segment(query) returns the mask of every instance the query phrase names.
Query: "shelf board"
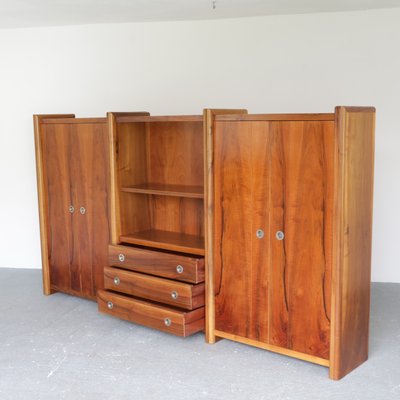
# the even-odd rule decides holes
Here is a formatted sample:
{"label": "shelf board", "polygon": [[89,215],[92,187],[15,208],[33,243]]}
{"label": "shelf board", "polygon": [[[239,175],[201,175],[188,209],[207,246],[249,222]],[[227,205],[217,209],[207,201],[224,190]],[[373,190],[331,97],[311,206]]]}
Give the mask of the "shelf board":
{"label": "shelf board", "polygon": [[148,230],[128,234],[120,236],[120,241],[126,243],[134,244],[162,249],[199,255],[205,255],[204,244],[204,238],[199,236],[167,231],[153,230]]}
{"label": "shelf board", "polygon": [[204,198],[204,188],[201,186],[177,185],[148,183],[137,185],[126,187],[122,187],[121,190],[123,192],[160,195],[167,196],[171,196],[193,198]]}

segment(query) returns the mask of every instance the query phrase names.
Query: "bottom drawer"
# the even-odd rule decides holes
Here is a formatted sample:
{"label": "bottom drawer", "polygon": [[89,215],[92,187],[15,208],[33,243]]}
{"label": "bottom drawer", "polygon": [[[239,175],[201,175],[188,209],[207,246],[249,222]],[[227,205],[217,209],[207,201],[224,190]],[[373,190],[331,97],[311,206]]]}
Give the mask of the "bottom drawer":
{"label": "bottom drawer", "polygon": [[204,307],[191,311],[182,311],[137,299],[106,291],[100,290],[98,293],[98,303],[99,311],[119,318],[163,331],[185,337],[200,331],[204,330],[204,320],[205,312]]}

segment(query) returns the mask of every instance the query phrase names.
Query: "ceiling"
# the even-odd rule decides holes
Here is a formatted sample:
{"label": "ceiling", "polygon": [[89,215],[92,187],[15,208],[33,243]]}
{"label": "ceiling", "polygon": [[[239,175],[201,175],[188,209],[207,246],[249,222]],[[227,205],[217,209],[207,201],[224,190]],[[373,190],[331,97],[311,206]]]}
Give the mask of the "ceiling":
{"label": "ceiling", "polygon": [[83,24],[130,22],[149,21],[184,20],[230,18],[279,14],[290,14],[345,11],[400,7],[400,0],[218,0],[214,2],[210,0],[0,0],[0,28],[11,28],[41,26],[76,25]]}

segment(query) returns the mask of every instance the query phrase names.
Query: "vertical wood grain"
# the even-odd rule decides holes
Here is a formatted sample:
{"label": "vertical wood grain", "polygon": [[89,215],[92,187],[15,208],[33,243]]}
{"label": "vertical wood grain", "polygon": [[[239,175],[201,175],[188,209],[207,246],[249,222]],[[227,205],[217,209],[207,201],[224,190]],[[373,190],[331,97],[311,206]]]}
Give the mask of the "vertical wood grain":
{"label": "vertical wood grain", "polygon": [[71,186],[69,153],[70,139],[70,129],[69,125],[56,124],[52,125],[42,125],[43,161],[43,166],[46,172],[47,212],[48,225],[47,226],[48,252],[47,256],[49,261],[50,277],[51,286],[62,291],[68,291],[71,286],[71,265],[73,261],[72,222],[73,215],[69,211],[69,206],[73,204],[72,199]]}
{"label": "vertical wood grain", "polygon": [[206,286],[206,307],[205,330],[206,343],[215,343],[216,339],[215,332],[215,307],[214,268],[213,256],[214,250],[214,175],[214,119],[217,114],[246,114],[248,110],[231,110],[203,109],[203,126],[204,132],[203,136],[204,146],[204,188],[205,192],[204,211],[205,247],[205,260],[206,268],[205,272]]}
{"label": "vertical wood grain", "polygon": [[47,209],[48,205],[47,196],[47,177],[44,165],[44,160],[43,135],[41,127],[41,120],[44,118],[55,118],[59,117],[68,118],[73,118],[75,114],[68,114],[64,115],[33,115],[34,127],[35,150],[37,185],[39,216],[40,228],[41,250],[42,268],[43,290],[45,295],[49,295],[52,293],[49,263],[48,219]]}
{"label": "vertical wood grain", "polygon": [[[334,124],[330,122],[306,122],[273,122],[272,132],[271,165],[272,218],[270,236],[271,240],[270,295],[270,343],[329,360],[330,301],[330,284],[332,244],[333,190],[333,153]],[[284,240],[279,241],[275,235],[277,231],[284,231]]]}
{"label": "vertical wood grain", "polygon": [[368,347],[370,292],[372,225],[373,185],[375,110],[371,107],[336,107],[336,128],[337,154],[335,167],[337,172],[335,176],[337,191],[335,199],[334,242],[335,249],[333,266],[332,287],[332,318],[330,378],[335,379],[340,379],[368,358]]}

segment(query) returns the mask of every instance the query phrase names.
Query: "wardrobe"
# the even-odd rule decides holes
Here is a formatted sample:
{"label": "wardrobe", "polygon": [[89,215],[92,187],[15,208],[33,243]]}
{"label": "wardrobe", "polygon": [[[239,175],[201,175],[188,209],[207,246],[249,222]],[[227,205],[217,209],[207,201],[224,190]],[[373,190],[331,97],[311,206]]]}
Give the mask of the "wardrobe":
{"label": "wardrobe", "polygon": [[96,299],[100,312],[183,337],[203,331],[209,344],[225,338],[329,367],[331,379],[340,379],[368,358],[368,345],[375,109],[370,107],[337,107],[332,114],[248,114],[246,110],[206,109],[202,115],[152,116],[145,112],[107,114],[107,118],[76,118],[72,115],[34,116],[44,287],[46,295],[56,291]]}

